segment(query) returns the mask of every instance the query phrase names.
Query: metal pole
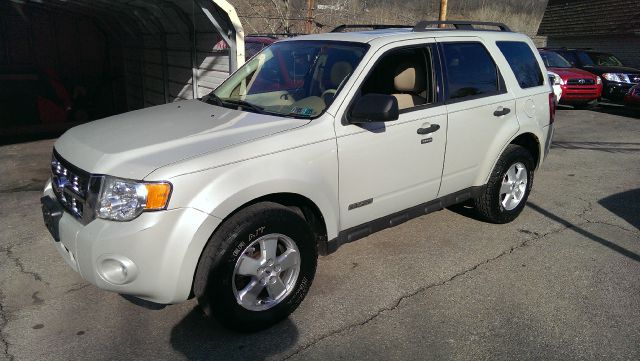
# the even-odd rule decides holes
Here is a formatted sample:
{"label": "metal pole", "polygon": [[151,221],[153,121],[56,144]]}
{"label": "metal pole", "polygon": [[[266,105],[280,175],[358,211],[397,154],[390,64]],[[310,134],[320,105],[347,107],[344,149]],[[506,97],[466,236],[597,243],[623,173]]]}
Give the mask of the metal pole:
{"label": "metal pole", "polygon": [[314,4],[315,0],[307,0],[307,10],[306,29],[305,28],[307,34],[308,34],[312,33],[313,29],[313,20]]}
{"label": "metal pole", "polygon": [[[447,12],[448,0],[441,0],[440,5],[439,21],[446,21],[447,19]],[[439,24],[439,28],[443,28],[446,26],[443,24]]]}

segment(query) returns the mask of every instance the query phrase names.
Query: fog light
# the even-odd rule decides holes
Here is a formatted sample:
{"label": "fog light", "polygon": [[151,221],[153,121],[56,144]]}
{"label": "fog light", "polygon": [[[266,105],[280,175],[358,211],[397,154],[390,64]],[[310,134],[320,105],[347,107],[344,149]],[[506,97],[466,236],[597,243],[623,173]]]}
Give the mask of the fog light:
{"label": "fog light", "polygon": [[137,277],[137,266],[129,259],[125,257],[109,255],[101,257],[98,262],[98,271],[101,277],[106,281],[113,284],[120,285],[126,284],[131,282]]}

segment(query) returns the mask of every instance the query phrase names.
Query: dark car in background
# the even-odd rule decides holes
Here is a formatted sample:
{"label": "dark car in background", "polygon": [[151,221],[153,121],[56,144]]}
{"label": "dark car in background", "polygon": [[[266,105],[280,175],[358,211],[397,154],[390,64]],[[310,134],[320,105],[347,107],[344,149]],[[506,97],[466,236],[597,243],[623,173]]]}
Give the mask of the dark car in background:
{"label": "dark car in background", "polygon": [[640,84],[638,84],[629,89],[627,93],[624,97],[624,101],[626,106],[632,107],[636,107],[640,109]]}
{"label": "dark car in background", "polygon": [[632,86],[636,84],[640,83],[640,70],[625,66],[618,58],[611,54],[587,49],[553,48],[544,48],[540,50],[556,52],[569,61],[575,67],[585,70],[601,77],[603,82],[603,88],[602,97],[612,100],[622,100]]}
{"label": "dark car in background", "polygon": [[592,73],[573,67],[569,61],[557,53],[552,51],[540,50],[540,54],[543,61],[548,70],[556,74],[560,77],[559,83],[562,90],[561,104],[569,104],[577,107],[586,106],[594,102],[601,97],[602,91],[602,81],[600,77]]}

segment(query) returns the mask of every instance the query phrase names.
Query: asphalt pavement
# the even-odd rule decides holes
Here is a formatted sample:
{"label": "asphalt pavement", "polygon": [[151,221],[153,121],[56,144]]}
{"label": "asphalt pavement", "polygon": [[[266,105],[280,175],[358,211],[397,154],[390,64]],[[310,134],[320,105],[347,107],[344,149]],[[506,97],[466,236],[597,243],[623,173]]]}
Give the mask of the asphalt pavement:
{"label": "asphalt pavement", "polygon": [[640,360],[640,118],[615,108],[596,111],[563,109],[558,112],[554,145],[544,167],[536,173],[529,204],[519,218],[507,225],[493,225],[477,220],[471,211],[463,207],[435,212],[346,245],[333,254],[319,260],[318,272],[308,297],[290,318],[267,330],[250,335],[230,332],[204,317],[194,301],[163,307],[100,290],[88,284],[66,265],[52,246],[52,240],[42,223],[39,204],[40,191],[47,176],[52,140],[0,146],[0,360],[111,360],[116,359],[307,360],[424,359],[583,360]]}

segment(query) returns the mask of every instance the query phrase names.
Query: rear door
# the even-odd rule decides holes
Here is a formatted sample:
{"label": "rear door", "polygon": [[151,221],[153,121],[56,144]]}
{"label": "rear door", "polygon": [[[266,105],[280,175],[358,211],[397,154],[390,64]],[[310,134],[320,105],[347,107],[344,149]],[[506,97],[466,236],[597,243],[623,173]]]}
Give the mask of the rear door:
{"label": "rear door", "polygon": [[446,153],[439,197],[474,186],[484,184],[487,175],[485,169],[492,167],[495,160],[494,154],[501,151],[505,141],[515,135],[519,128],[516,116],[515,101],[513,94],[507,91],[504,80],[495,61],[490,54],[485,43],[477,37],[446,37],[438,39],[440,52],[443,64],[445,94],[448,119]]}

